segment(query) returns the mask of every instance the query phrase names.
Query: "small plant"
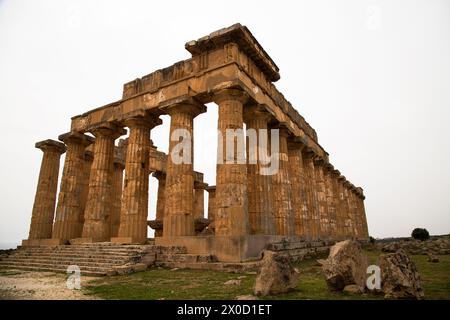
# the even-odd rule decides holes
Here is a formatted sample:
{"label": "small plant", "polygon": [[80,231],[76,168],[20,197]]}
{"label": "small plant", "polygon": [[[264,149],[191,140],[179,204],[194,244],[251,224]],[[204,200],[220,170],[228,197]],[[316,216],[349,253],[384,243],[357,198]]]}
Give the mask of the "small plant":
{"label": "small plant", "polygon": [[417,240],[424,241],[429,239],[430,237],[429,232],[424,228],[415,228],[412,232],[411,237]]}
{"label": "small plant", "polygon": [[370,244],[373,244],[371,245],[375,244],[376,241],[374,237],[370,236],[369,239]]}

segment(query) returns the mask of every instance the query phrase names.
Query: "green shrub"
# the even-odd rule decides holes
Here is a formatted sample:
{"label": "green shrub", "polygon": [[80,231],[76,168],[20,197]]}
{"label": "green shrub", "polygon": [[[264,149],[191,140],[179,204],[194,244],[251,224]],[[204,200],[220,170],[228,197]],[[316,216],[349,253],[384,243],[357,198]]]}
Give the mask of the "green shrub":
{"label": "green shrub", "polygon": [[429,232],[424,228],[415,228],[412,232],[411,236],[415,239],[418,240],[424,241],[429,239],[430,237]]}

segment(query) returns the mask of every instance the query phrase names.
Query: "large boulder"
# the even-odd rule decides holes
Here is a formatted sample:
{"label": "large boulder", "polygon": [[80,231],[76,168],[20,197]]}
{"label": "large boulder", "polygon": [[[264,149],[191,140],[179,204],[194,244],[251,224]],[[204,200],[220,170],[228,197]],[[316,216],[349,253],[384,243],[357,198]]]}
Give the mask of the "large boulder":
{"label": "large boulder", "polygon": [[276,252],[266,250],[263,253],[263,258],[261,263],[261,267],[257,275],[254,292],[258,296],[276,295],[290,291],[297,287],[299,276],[299,271],[291,266],[291,260],[289,256],[283,255]]}
{"label": "large boulder", "polygon": [[329,289],[333,291],[342,291],[347,285],[357,285],[362,291],[365,287],[366,275],[368,264],[367,256],[364,253],[359,243],[352,240],[347,240],[337,243],[332,248],[331,246],[328,259],[321,261],[322,265],[322,269]]}
{"label": "large boulder", "polygon": [[385,298],[392,299],[421,299],[424,297],[424,293],[420,283],[420,276],[414,263],[404,251],[400,249],[396,253],[386,254],[379,257],[377,263],[381,270],[381,291],[385,294]]}

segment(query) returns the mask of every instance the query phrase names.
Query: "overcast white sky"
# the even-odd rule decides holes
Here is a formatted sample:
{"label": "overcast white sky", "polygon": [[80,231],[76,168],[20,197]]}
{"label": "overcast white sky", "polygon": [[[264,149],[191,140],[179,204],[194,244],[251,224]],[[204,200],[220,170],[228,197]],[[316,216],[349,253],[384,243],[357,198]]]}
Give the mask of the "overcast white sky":
{"label": "overcast white sky", "polygon": [[[321,145],[330,153],[330,160],[352,183],[365,189],[366,207],[370,234],[376,237],[407,236],[414,227],[425,227],[433,234],[450,233],[450,129],[447,124],[450,118],[450,1],[443,0],[365,1],[230,1],[123,1],[44,1],[0,0],[0,97],[2,138],[0,142],[0,222],[0,243],[14,243],[27,237],[42,152],[34,148],[35,141],[54,138],[70,129],[70,117],[119,99],[124,83],[191,56],[184,48],[184,43],[238,22],[247,26],[280,68],[281,80],[276,83],[277,87],[317,131]],[[215,166],[217,107],[212,104],[206,112],[195,119],[195,169],[205,172],[205,181],[215,185]],[[164,124],[152,131],[152,139],[161,150],[167,151],[169,118],[163,116]],[[156,180],[152,178],[150,189],[150,218],[154,217],[157,187]]]}

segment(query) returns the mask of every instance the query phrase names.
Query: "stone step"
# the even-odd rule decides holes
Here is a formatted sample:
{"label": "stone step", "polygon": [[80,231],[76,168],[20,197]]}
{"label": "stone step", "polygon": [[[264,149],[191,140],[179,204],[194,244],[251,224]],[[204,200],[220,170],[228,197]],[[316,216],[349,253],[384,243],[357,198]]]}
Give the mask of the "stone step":
{"label": "stone step", "polygon": [[293,250],[297,249],[310,248],[321,247],[329,245],[328,241],[313,241],[309,242],[305,241],[301,241],[297,242],[282,242],[270,243],[267,247],[268,250],[276,251],[283,250]]}
{"label": "stone step", "polygon": [[[39,263],[31,263],[25,265],[21,263],[10,262],[0,261],[0,267],[6,267],[10,269],[12,268],[26,270],[34,269],[35,270],[44,270],[58,272],[62,272],[66,273],[68,265],[59,265]],[[110,269],[110,267],[85,266],[79,266],[82,275],[95,274],[101,274],[105,275]]]}
{"label": "stone step", "polygon": [[[29,271],[43,271],[52,272],[65,273],[67,272],[67,268],[56,268],[54,267],[48,268],[40,266],[36,267],[26,266],[22,266],[16,267],[9,265],[2,265],[0,262],[0,268],[9,269],[9,270],[14,269]],[[105,276],[108,272],[104,270],[98,271],[88,271],[84,270],[86,271],[81,271],[81,275],[84,276],[91,276],[96,277]]]}
{"label": "stone step", "polygon": [[155,266],[167,268],[193,269],[208,270],[219,271],[236,272],[240,272],[257,271],[259,267],[259,262],[234,263],[214,262],[205,263],[203,262],[167,262],[157,261]]}
{"label": "stone step", "polygon": [[9,260],[7,261],[0,261],[0,264],[12,264],[20,266],[20,265],[29,266],[42,265],[51,266],[49,265],[56,266],[61,266],[78,265],[81,269],[82,267],[87,268],[99,268],[108,269],[113,266],[123,265],[123,264],[127,263],[127,261],[123,262],[125,263],[115,264],[96,262],[79,263],[77,264],[70,261],[67,262],[57,261],[42,260],[36,261],[21,261]]}
{"label": "stone step", "polygon": [[66,251],[83,253],[81,252],[92,252],[101,253],[106,252],[110,253],[119,252],[127,253],[132,252],[144,252],[167,253],[186,253],[186,248],[181,246],[158,246],[154,245],[138,246],[117,246],[119,247],[105,246],[83,245],[63,245],[65,246],[47,247],[27,247],[19,249],[20,251],[33,252],[66,252]]}
{"label": "stone step", "polygon": [[68,257],[72,256],[89,257],[111,257],[124,258],[131,257],[143,254],[142,252],[123,253],[121,252],[106,252],[102,253],[92,252],[79,252],[75,251],[55,252],[35,252],[19,251],[9,255],[10,256],[22,256],[26,257],[41,256],[61,256]]}
{"label": "stone step", "polygon": [[217,260],[216,256],[209,255],[187,254],[157,254],[156,260],[159,261],[187,263],[203,263],[216,262]]}
{"label": "stone step", "polygon": [[16,257],[11,257],[6,261],[21,262],[25,263],[30,262],[37,262],[39,263],[44,262],[48,262],[62,264],[60,263],[75,264],[101,263],[112,265],[120,265],[126,263],[130,261],[130,259],[109,259],[87,258],[83,258],[75,257],[71,258],[57,257],[36,257],[32,258]]}

